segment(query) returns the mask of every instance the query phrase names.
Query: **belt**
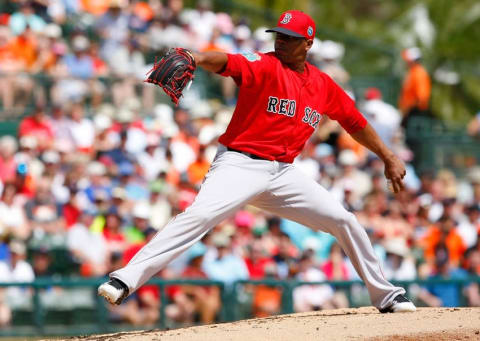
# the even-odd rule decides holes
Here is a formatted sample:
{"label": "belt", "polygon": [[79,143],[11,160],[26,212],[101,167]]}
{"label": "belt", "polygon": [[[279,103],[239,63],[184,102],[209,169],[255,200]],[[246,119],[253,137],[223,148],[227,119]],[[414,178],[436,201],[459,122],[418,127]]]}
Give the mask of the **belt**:
{"label": "belt", "polygon": [[249,157],[253,159],[261,160],[265,160],[270,161],[267,159],[254,154],[238,150],[228,147],[227,146],[227,151],[230,151],[240,153]]}

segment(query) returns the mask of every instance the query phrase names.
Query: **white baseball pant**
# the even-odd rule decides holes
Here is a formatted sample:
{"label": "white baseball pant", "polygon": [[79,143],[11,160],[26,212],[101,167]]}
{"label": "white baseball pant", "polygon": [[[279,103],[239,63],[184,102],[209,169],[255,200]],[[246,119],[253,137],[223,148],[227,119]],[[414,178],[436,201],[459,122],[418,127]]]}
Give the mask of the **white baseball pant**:
{"label": "white baseball pant", "polygon": [[193,203],[182,213],[177,215],[138,252],[125,267],[111,273],[110,277],[118,278],[127,285],[131,294],[176,257],[197,242],[216,225],[233,214],[244,205],[250,204],[314,229],[325,231],[335,236],[367,287],[373,305],[380,309],[389,306],[397,295],[406,293],[403,288],[394,286],[385,279],[382,271],[367,234],[354,215],[346,210],[326,189],[297,169],[292,164],[273,161],[253,159],[243,154],[228,150],[220,144],[217,154]]}

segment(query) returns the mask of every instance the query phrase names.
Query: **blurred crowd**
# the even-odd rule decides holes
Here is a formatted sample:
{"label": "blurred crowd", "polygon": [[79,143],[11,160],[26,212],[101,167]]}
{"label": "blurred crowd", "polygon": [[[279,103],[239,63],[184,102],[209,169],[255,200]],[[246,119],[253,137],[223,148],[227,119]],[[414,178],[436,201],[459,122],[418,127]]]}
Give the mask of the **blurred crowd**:
{"label": "blurred crowd", "polygon": [[[182,0],[159,1],[83,0],[57,1],[12,1],[10,12],[0,13],[0,99],[5,110],[25,108],[33,98],[34,111],[22,118],[16,136],[0,137],[0,282],[28,282],[40,277],[71,276],[91,277],[104,276],[123,265],[170,220],[193,202],[218,146],[217,137],[226,129],[235,103],[235,88],[232,80],[212,76],[222,93],[221,100],[206,97],[200,80],[187,92],[177,108],[173,108],[157,89],[142,82],[150,66],[145,56],[178,45],[196,50],[218,50],[235,53],[273,50],[272,36],[262,27],[252,31],[247,20],[212,11],[210,1],[199,0],[195,8],[184,8]],[[406,191],[393,196],[383,175],[383,163],[355,141],[335,122],[325,119],[294,163],[328,190],[355,214],[367,231],[389,280],[464,278],[480,275],[480,168],[478,164],[460,178],[448,169],[434,169],[417,174],[411,163],[414,156],[405,143],[402,120],[411,107],[397,108],[383,101],[380,89],[368,88],[363,94],[355,94],[349,85],[349,75],[341,63],[345,50],[339,42],[315,40],[309,60],[327,73],[355,99],[362,112],[390,148],[407,164]],[[218,280],[231,287],[236,280],[295,279],[306,282],[355,280],[360,278],[333,237],[248,206],[220,224],[157,276],[166,279],[185,278]],[[221,307],[220,290],[214,286],[174,285],[167,287],[166,318],[179,323],[209,323],[218,319]],[[480,288],[473,282],[461,290],[456,283],[409,287],[409,293],[420,305],[437,306],[480,305]],[[149,326],[159,319],[160,294],[157,287],[146,285],[128,299],[124,305],[109,308],[113,319]],[[303,285],[292,292],[295,312],[346,307],[350,304],[347,292],[330,285]],[[240,300],[254,316],[267,316],[281,312],[282,289],[266,285],[245,285]],[[31,297],[17,287],[0,292],[0,324],[9,324],[12,309],[26,306]],[[368,304],[365,291],[354,291],[355,304]],[[32,75],[48,75],[51,83],[42,87]],[[421,55],[411,53],[405,60],[419,65]],[[65,297],[61,290],[53,290],[53,297]],[[59,299],[43,300],[54,308]]]}

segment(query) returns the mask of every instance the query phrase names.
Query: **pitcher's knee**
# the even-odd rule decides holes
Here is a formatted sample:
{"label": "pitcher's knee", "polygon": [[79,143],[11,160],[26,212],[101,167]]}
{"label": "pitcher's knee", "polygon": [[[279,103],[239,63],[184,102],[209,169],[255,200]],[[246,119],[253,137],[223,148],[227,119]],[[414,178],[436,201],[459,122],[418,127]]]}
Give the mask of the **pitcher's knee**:
{"label": "pitcher's knee", "polygon": [[336,217],[335,221],[336,229],[341,230],[337,232],[343,233],[341,232],[348,232],[354,230],[358,225],[356,218],[356,217],[353,213],[346,211],[340,216]]}

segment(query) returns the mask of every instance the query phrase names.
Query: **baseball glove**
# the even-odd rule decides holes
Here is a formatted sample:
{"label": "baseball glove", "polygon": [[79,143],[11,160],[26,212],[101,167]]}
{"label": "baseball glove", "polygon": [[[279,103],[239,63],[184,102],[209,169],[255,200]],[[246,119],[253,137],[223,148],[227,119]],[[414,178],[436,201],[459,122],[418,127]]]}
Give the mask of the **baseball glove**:
{"label": "baseball glove", "polygon": [[156,84],[160,86],[177,106],[183,91],[194,78],[194,73],[196,66],[193,56],[189,50],[181,48],[170,48],[159,62],[155,61],[153,68],[147,73],[148,77],[145,82]]}

